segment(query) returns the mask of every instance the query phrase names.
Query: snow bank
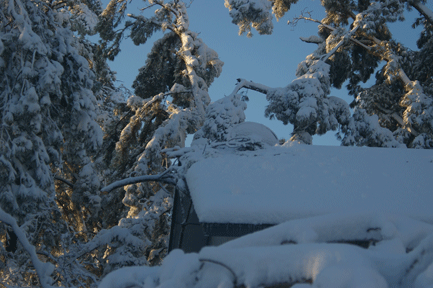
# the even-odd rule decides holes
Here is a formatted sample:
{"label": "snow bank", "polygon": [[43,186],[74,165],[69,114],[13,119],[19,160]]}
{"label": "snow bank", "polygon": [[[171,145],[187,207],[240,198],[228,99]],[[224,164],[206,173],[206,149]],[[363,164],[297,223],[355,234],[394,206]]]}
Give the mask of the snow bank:
{"label": "snow bank", "polygon": [[431,171],[433,171],[433,155],[427,150],[340,147],[296,145],[291,147],[274,147],[264,150],[245,152],[241,155],[228,154],[213,158],[204,159],[193,164],[186,175],[187,181],[196,212],[201,222],[220,223],[244,223],[259,224],[264,223],[275,224],[290,220],[338,212],[383,212],[394,213],[433,223],[433,211],[431,207],[433,200]]}
{"label": "snow bank", "polygon": [[[361,213],[336,214],[293,220],[234,240],[218,247],[205,247],[198,253],[185,254],[180,250],[173,250],[164,261],[162,267],[125,268],[106,277],[99,287],[103,288],[118,287],[142,287],[146,288],[179,287],[225,287],[229,288],[240,287],[267,287],[278,284],[289,284],[296,288],[307,287],[338,288],[373,287],[428,287],[433,285],[433,225],[398,215]],[[347,244],[350,239],[370,239],[372,243],[367,249]],[[338,240],[346,240],[345,244]]]}

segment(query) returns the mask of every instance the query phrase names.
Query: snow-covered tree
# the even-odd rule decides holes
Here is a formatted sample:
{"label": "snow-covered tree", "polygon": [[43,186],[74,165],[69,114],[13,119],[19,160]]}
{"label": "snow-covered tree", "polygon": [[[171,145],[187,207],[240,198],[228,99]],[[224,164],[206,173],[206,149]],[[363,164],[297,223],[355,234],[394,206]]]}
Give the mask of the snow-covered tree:
{"label": "snow-covered tree", "polygon": [[252,36],[251,28],[256,29],[261,35],[266,34],[268,35],[272,33],[273,27],[272,19],[274,14],[277,20],[283,17],[286,12],[290,9],[291,5],[296,3],[300,0],[225,0],[225,6],[229,9],[232,22],[233,23],[239,26],[239,35],[243,35],[246,31],[248,38]]}
{"label": "snow-covered tree", "polygon": [[[112,75],[102,57],[98,57],[98,47],[85,39],[85,35],[94,34],[97,20],[101,7],[100,1],[39,1],[14,0],[0,2],[0,76],[0,113],[1,117],[0,136],[0,224],[1,284],[8,286],[62,285],[71,286],[86,286],[96,282],[97,274],[90,267],[96,263],[93,259],[86,263],[79,259],[80,246],[98,231],[101,206],[99,175],[95,156],[101,147],[103,133],[97,122],[105,104],[113,94],[107,90]],[[54,267],[44,266],[40,261],[53,263]]]}
{"label": "snow-covered tree", "polygon": [[[239,92],[236,90],[230,95],[212,103],[208,106],[206,114],[206,119],[202,128],[194,134],[194,142],[200,141],[198,139],[206,139],[205,143],[216,142],[223,142],[229,140],[228,137],[230,130],[234,125],[241,123],[245,121],[245,116],[244,111],[247,107],[242,95],[236,93]],[[242,83],[237,85],[242,88]]]}
{"label": "snow-covered tree", "polygon": [[[130,97],[125,108],[122,112],[122,119],[117,123],[121,131],[114,149],[110,165],[112,174],[108,176],[111,181],[134,176],[159,174],[171,165],[170,161],[162,152],[164,148],[179,146],[183,147],[187,134],[195,133],[204,124],[206,109],[210,102],[207,90],[215,78],[220,75],[223,64],[215,51],[211,49],[199,38],[197,33],[189,30],[189,22],[185,4],[180,1],[148,1],[147,11],[156,7],[155,14],[148,16],[127,14],[129,20],[122,22],[126,15],[127,1],[111,1],[102,14],[98,30],[103,40],[102,45],[105,56],[112,60],[120,51],[120,43],[127,33],[136,45],[144,44],[156,31],[161,31],[165,34],[154,43],[145,63],[134,82],[135,95]],[[145,252],[135,258],[141,263],[157,264],[166,251],[169,219],[167,213],[171,206],[172,189],[153,182],[125,185],[125,195],[122,203],[130,208],[128,212],[120,222],[120,226],[130,228],[134,235],[146,243]],[[133,253],[126,244],[122,253]],[[119,263],[119,266],[126,265],[135,263]]]}
{"label": "snow-covered tree", "polygon": [[[311,144],[311,136],[338,129],[343,145],[359,145],[395,147],[432,148],[433,126],[431,79],[431,68],[428,61],[431,57],[431,34],[433,22],[432,12],[424,5],[425,1],[386,0],[382,1],[322,1],[322,5],[326,10],[326,17],[319,21],[302,14],[289,24],[302,19],[319,23],[318,35],[301,39],[306,42],[318,44],[317,50],[298,66],[297,78],[285,88],[261,90],[270,102],[266,110],[266,115],[294,125],[292,139]],[[259,1],[225,1],[234,23],[239,25],[241,34],[254,28],[261,34],[270,34],[273,29],[263,29],[253,19],[266,19],[266,23],[271,23],[272,15],[279,19],[298,1],[272,1],[266,5]],[[411,51],[392,39],[387,23],[404,20],[404,10],[414,8],[421,13],[414,25],[423,25],[424,29],[417,43],[420,51]],[[331,86],[339,89],[347,79],[348,92],[356,99],[349,105],[355,109],[352,118],[345,101],[329,96]],[[368,80],[380,65],[384,66],[376,73],[376,82],[372,87],[364,88],[359,84]],[[255,83],[250,83],[244,88],[260,90]],[[256,15],[251,17],[252,9]],[[248,7],[262,7],[254,9]]]}

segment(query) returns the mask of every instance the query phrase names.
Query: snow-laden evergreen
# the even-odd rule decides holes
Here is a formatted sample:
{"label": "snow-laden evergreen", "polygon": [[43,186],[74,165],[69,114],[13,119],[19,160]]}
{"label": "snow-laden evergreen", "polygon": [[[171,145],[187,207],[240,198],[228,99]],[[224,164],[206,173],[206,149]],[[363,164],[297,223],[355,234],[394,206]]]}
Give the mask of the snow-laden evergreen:
{"label": "snow-laden evergreen", "polygon": [[[1,249],[5,264],[1,272],[3,285],[35,285],[39,280],[42,286],[48,282],[38,271],[38,263],[27,261],[25,250],[29,251],[22,237],[27,237],[28,241],[47,262],[52,257],[67,252],[62,239],[71,232],[68,225],[77,231],[85,231],[87,213],[98,201],[98,179],[90,157],[102,143],[102,132],[96,121],[97,102],[93,92],[95,75],[90,69],[88,60],[84,56],[89,48],[73,34],[73,27],[90,27],[97,19],[96,14],[83,3],[76,2],[74,9],[68,11],[65,4],[52,2],[12,0],[0,2],[1,12],[0,52],[1,130],[1,194],[0,206],[3,212],[16,219],[16,224],[6,222],[1,225],[1,234],[4,241]],[[77,205],[79,209],[73,209],[73,215],[62,215],[63,206]],[[61,191],[57,188],[62,183],[69,187]],[[63,272],[57,269],[54,273],[62,277]],[[65,194],[65,202],[59,199]],[[32,264],[38,273],[33,273]],[[86,198],[93,201],[82,201]]]}
{"label": "snow-laden evergreen", "polygon": [[273,4],[266,0],[240,0],[242,1],[234,0],[225,0],[225,6],[229,9],[232,20],[233,23],[239,26],[239,35],[242,35],[246,33],[248,37],[252,36],[251,28],[255,29],[261,34],[271,34],[273,29],[272,15],[269,11]]}
{"label": "snow-laden evergreen", "polygon": [[252,37],[251,29],[254,28],[262,35],[267,35],[272,34],[273,26],[272,22],[274,14],[277,20],[283,17],[285,13],[289,10],[291,5],[297,3],[299,0],[225,0],[224,6],[229,9],[231,18],[233,23],[239,26],[239,35],[242,35],[246,33],[247,37]]}
{"label": "snow-laden evergreen", "polygon": [[[122,102],[121,92],[112,85],[114,78],[97,46],[86,39],[86,35],[94,34],[98,15],[101,11],[100,1],[57,2],[13,0],[0,2],[1,11],[0,54],[1,91],[0,104],[1,117],[0,136],[0,203],[2,214],[0,229],[2,264],[0,272],[2,285],[23,287],[36,285],[85,286],[95,285],[101,273],[104,256],[94,252],[102,243],[89,250],[82,248],[102,227],[113,226],[104,207],[112,203],[112,199],[100,194],[100,181],[106,167],[103,160],[108,156],[100,150],[109,144],[109,138],[103,141],[103,133],[113,125],[109,118]],[[40,271],[44,266],[39,261],[53,264],[53,270]]]}
{"label": "snow-laden evergreen", "polygon": [[245,116],[244,111],[247,105],[242,99],[242,95],[234,93],[210,104],[207,109],[206,115],[206,119],[202,128],[194,134],[194,142],[204,137],[209,142],[223,142],[229,140],[230,129],[235,125],[245,121]]}
{"label": "snow-laden evergreen", "polygon": [[[245,87],[265,94],[269,102],[266,115],[294,125],[291,141],[312,144],[312,136],[337,130],[343,145],[386,147],[433,148],[433,94],[431,73],[433,13],[424,5],[427,1],[321,1],[327,13],[325,19],[317,20],[301,15],[293,23],[302,20],[315,21],[319,26],[319,34],[301,39],[319,46],[299,64],[295,80],[282,89],[240,79],[232,94],[211,104],[207,89],[221,73],[223,64],[217,53],[206,45],[196,32],[190,31],[187,11],[188,1],[144,1],[142,14],[126,14],[131,2],[112,0],[104,11],[99,0],[65,1],[25,0],[0,0],[0,286],[11,287],[53,286],[94,287],[109,273],[126,266],[159,265],[166,254],[174,187],[185,188],[187,172],[204,158],[217,158],[223,155],[258,155],[278,142],[272,132],[261,124],[245,122],[246,99],[239,91]],[[384,231],[374,234],[385,241],[379,246],[393,255],[381,258],[373,251],[361,252],[355,248],[336,247],[334,255],[344,255],[353,277],[361,275],[381,285],[422,287],[431,284],[430,225],[398,216],[344,215],[364,229],[372,223]],[[201,256],[173,254],[161,268],[118,270],[127,273],[145,273],[139,277],[133,276],[127,281],[147,287],[162,285],[200,285],[215,271],[214,283],[228,285],[271,285],[277,273],[288,274],[258,256],[268,255],[269,249],[261,249],[254,259],[255,251],[228,251],[207,249]],[[225,4],[240,34],[252,35],[252,27],[262,34],[272,34],[273,18],[280,19],[298,0],[226,0]],[[135,95],[122,86],[117,87],[115,73],[111,71],[106,60],[114,60],[121,50],[121,40],[129,36],[137,46],[145,43],[157,32],[162,32],[133,83]],[[358,232],[332,218],[288,223],[286,228],[301,227],[295,238],[300,243],[305,239],[317,242],[313,248],[322,253],[325,241],[339,240],[323,234],[317,226],[342,228],[345,236]],[[414,24],[424,28],[417,43],[420,51],[413,51],[394,41],[386,23],[403,20],[405,11],[412,7],[421,14]],[[327,263],[313,275],[297,270],[293,278],[314,281],[313,285],[329,285],[329,277],[343,270],[334,267],[331,255]],[[197,266],[202,256],[236,268],[230,272],[238,282],[225,282],[228,278],[205,265]],[[346,80],[354,101],[350,104],[330,94],[332,87],[340,88]],[[302,247],[301,252],[290,248],[281,255],[295,256],[302,261],[311,261],[310,247]],[[291,241],[277,227],[270,238],[265,231],[257,243],[270,239]],[[266,263],[271,273],[268,278],[256,273],[254,263]],[[404,276],[394,278],[391,270],[374,268],[392,262]],[[370,87],[360,86],[381,66],[375,84]],[[356,259],[362,259],[363,273],[356,274],[349,264],[358,263]],[[191,147],[183,148],[188,134],[195,134]],[[99,34],[102,40],[97,44],[87,36]],[[188,262],[177,271],[175,266],[184,259]],[[404,223],[412,223],[415,228],[409,231]],[[291,266],[300,267],[298,262],[283,263]]]}
{"label": "snow-laden evergreen", "polygon": [[[116,22],[120,14],[116,12],[116,7],[127,4],[126,1],[111,1],[102,14],[102,20],[98,26],[103,40],[104,53],[109,58],[114,58],[120,50],[120,40],[129,28],[130,36],[136,45],[142,44],[157,31],[165,31],[164,36],[156,41],[145,63],[134,82],[135,95],[128,98],[127,105],[122,113],[122,120],[119,124],[121,131],[113,152],[111,162],[110,181],[131,177],[137,177],[161,173],[171,166],[171,162],[163,153],[163,149],[184,146],[187,134],[195,133],[205,122],[206,109],[211,101],[207,91],[215,77],[219,76],[222,70],[223,62],[218,59],[217,53],[206,45],[195,32],[189,30],[189,21],[185,3],[177,1],[164,2],[160,1],[149,1],[148,9],[156,7],[154,14],[148,17],[129,14],[124,30],[117,34],[114,30],[121,22]],[[172,188],[152,182],[125,185],[125,194],[122,201],[129,209],[126,216],[119,222],[122,227],[141,227],[142,231],[131,232],[145,242],[151,243],[143,254],[132,252],[128,245],[116,248],[135,255],[140,263],[158,264],[165,255],[169,230],[169,220],[168,213],[171,208]],[[137,261],[125,258],[126,262],[120,263],[112,268],[124,265],[138,265],[127,261]],[[124,6],[120,13],[125,13]]]}
{"label": "snow-laden evergreen", "polygon": [[[313,19],[303,14],[288,23],[297,24],[301,20],[313,21],[319,24],[319,37],[315,36],[301,38],[306,42],[318,44],[318,49],[299,65],[296,79],[284,89],[269,89],[261,92],[265,93],[270,103],[266,110],[266,115],[294,125],[292,140],[312,144],[312,135],[325,133],[330,130],[339,130],[338,135],[342,140],[342,145],[389,147],[432,148],[432,97],[430,85],[431,80],[424,77],[430,73],[431,66],[425,60],[429,54],[432,24],[431,11],[422,3],[426,1],[408,1],[391,0],[387,1],[344,1],[323,1],[322,5],[326,10],[326,17],[322,20]],[[423,25],[424,29],[418,42],[420,51],[410,51],[401,44],[393,41],[387,23],[404,20],[405,7],[417,9],[421,15],[414,25]],[[354,110],[353,115],[350,119],[348,107],[344,100],[332,101],[328,94],[331,86],[338,88],[349,79],[348,90],[355,100],[350,104]],[[238,9],[230,14],[234,22],[240,26],[241,32],[245,30],[242,25],[250,25],[252,19],[248,9]],[[296,1],[272,1],[272,13],[279,19]],[[359,83],[367,81],[381,63],[385,60],[385,64],[376,77],[376,84],[365,89]],[[269,19],[270,9],[256,9],[256,19]],[[240,7],[253,4],[248,1],[233,1]],[[261,34],[261,27],[252,25]],[[314,78],[318,79],[322,84],[314,83]],[[317,66],[320,61],[324,62],[321,67]],[[253,85],[245,88],[254,90]]]}

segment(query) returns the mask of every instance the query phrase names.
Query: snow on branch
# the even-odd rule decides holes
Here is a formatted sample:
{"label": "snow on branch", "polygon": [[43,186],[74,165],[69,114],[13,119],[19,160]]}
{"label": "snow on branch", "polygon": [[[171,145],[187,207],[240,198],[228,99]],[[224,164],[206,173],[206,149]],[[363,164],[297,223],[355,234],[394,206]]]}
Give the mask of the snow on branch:
{"label": "snow on branch", "polygon": [[300,40],[304,42],[309,43],[319,44],[324,42],[325,41],[321,38],[317,36],[313,35],[312,36],[306,37],[300,37]]}
{"label": "snow on branch", "polygon": [[41,286],[45,288],[52,287],[48,283],[49,279],[49,275],[53,272],[54,268],[52,264],[43,262],[39,260],[36,253],[35,246],[31,245],[27,238],[25,234],[18,225],[15,219],[10,215],[4,211],[0,207],[0,221],[6,224],[11,226],[19,241],[23,247],[27,252],[30,256],[30,258],[38,276]]}
{"label": "snow on branch", "polygon": [[173,170],[167,170],[162,173],[155,175],[145,175],[133,177],[131,177],[114,182],[111,184],[101,189],[101,192],[103,192],[107,193],[117,188],[132,184],[138,183],[141,182],[147,182],[151,181],[160,182],[173,185],[176,185],[177,181],[177,179],[174,175],[170,173]]}
{"label": "snow on branch", "polygon": [[[397,58],[391,53],[379,53],[378,49],[374,49],[374,47],[367,46],[356,39],[351,37],[348,37],[349,40],[362,47],[371,53],[375,55],[388,62],[395,61]],[[308,17],[303,16],[299,16],[294,20],[297,21],[303,19],[303,20],[315,22],[332,31],[336,30],[336,28],[329,25],[325,24],[318,20]],[[399,67],[397,74],[399,78],[404,85],[409,85],[410,81],[405,72]],[[375,37],[370,36],[369,38],[379,47],[381,45],[381,41]],[[347,36],[352,35],[356,30],[355,28],[360,27],[356,25]],[[289,20],[288,24],[293,24],[293,20],[291,23]]]}
{"label": "snow on branch", "polygon": [[237,79],[238,83],[237,83],[235,88],[233,91],[230,96],[237,94],[242,88],[244,88],[252,90],[257,91],[264,94],[268,94],[269,91],[274,90],[274,89],[264,85],[250,81],[248,81],[244,79],[239,78]]}
{"label": "snow on branch", "polygon": [[427,21],[429,21],[433,26],[433,12],[419,1],[420,0],[414,0],[409,2],[411,6],[412,6],[421,14],[425,17]]}
{"label": "snow on branch", "polygon": [[321,57],[321,61],[325,62],[328,58],[332,56],[346,41],[347,39],[351,39],[351,37],[356,31],[359,27],[360,26],[356,26],[349,32],[344,35],[340,41],[330,52],[326,54]]}
{"label": "snow on branch", "polygon": [[[357,27],[361,27],[362,22],[358,20],[354,22],[354,27],[349,33],[345,35],[343,40],[331,51],[324,57],[327,58],[335,52],[338,47],[342,45],[345,38],[349,36],[347,39],[362,47],[372,54],[388,62],[387,67],[387,74],[397,76],[398,78],[403,84],[407,93],[410,94],[410,88],[414,85],[403,69],[398,61],[398,57],[391,51],[382,49],[383,44],[380,40],[375,37],[371,35],[367,37],[376,45],[371,47],[364,44],[354,38],[351,37],[356,30]],[[411,134],[416,137],[420,134],[418,131],[412,127],[411,123],[404,121],[405,120],[395,113],[390,116],[395,120],[407,131]],[[293,21],[289,21],[288,24],[292,24],[302,19],[307,21],[311,21],[317,23],[330,30],[333,31],[337,29],[329,25],[325,24],[318,20],[308,17],[303,16],[301,15]],[[424,94],[421,86],[419,89],[419,95]],[[363,19],[363,17],[358,17],[355,19]],[[427,7],[427,12],[430,11]],[[423,4],[417,3],[421,6]],[[327,60],[322,58],[323,61]],[[411,5],[416,5],[412,3]]]}
{"label": "snow on branch", "polygon": [[[297,21],[302,20],[310,21],[313,22],[317,23],[321,25],[327,29],[331,31],[337,30],[336,29],[336,28],[332,26],[322,23],[321,21],[310,17],[306,17],[301,15],[302,16],[299,16],[293,20],[292,21],[288,21],[287,24],[292,25],[296,25]],[[360,46],[369,51],[373,50],[370,47],[351,37],[350,36],[349,40]],[[303,41],[308,43],[308,41],[303,40],[305,39],[300,39]]]}

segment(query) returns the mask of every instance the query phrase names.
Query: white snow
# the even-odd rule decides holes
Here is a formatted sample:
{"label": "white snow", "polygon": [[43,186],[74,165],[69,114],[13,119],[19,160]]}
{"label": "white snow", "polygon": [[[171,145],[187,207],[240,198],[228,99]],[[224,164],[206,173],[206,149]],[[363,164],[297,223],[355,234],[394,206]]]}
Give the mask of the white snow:
{"label": "white snow", "polygon": [[432,187],[433,155],[427,150],[339,147],[298,145],[291,147],[273,147],[265,150],[246,152],[242,155],[226,154],[219,157],[204,159],[192,165],[186,174],[186,178],[197,214],[201,222],[220,223],[249,223],[254,224],[265,223],[276,224],[289,220],[337,212],[368,212],[394,213],[433,223],[433,210],[431,206],[433,199]]}
{"label": "white snow", "polygon": [[231,129],[229,133],[228,140],[239,138],[248,138],[253,140],[260,141],[272,146],[276,145],[278,143],[278,139],[274,132],[270,129],[264,125],[259,123],[254,122],[250,122],[246,121],[236,125]]}
{"label": "white snow", "polygon": [[0,207],[0,221],[6,224],[10,225],[13,231],[16,235],[18,240],[28,254],[31,261],[34,267],[39,279],[41,287],[46,288],[53,287],[49,284],[50,280],[49,276],[54,270],[54,265],[48,262],[43,262],[38,258],[35,247],[29,242],[26,236],[24,231],[22,229],[17,223],[16,219],[9,214],[4,211]]}
{"label": "white snow", "polygon": [[[174,250],[165,258],[161,267],[143,267],[125,268],[109,274],[100,284],[99,288],[124,287],[162,288],[167,287],[208,287],[212,288],[257,287],[267,287],[278,284],[289,284],[296,288],[317,287],[325,288],[390,287],[433,287],[433,196],[431,192],[433,164],[433,154],[429,150],[311,146],[295,144],[284,145],[253,151],[237,151],[226,149],[204,152],[201,147],[199,160],[189,168],[186,178],[199,219],[204,222],[255,223],[281,223],[270,228],[241,237],[217,247],[205,247],[198,253],[185,254],[180,250]],[[355,240],[369,243],[368,248],[351,245]],[[195,148],[191,147],[188,153],[194,153]]]}
{"label": "white snow", "polygon": [[[180,250],[173,250],[164,261],[162,267],[155,268],[141,267],[142,273],[138,268],[122,269],[122,273],[116,272],[109,274],[101,284],[99,288],[120,287],[131,287],[133,283],[140,287],[238,287],[242,285],[246,287],[264,287],[280,283],[297,284],[292,287],[352,288],[359,287],[430,287],[433,283],[433,225],[399,216],[380,214],[373,216],[369,213],[345,213],[290,221],[243,237],[218,247],[205,247],[198,253],[185,254]],[[365,249],[353,245],[334,243],[340,240],[362,239],[368,237],[382,241]],[[313,281],[311,285],[304,282]]]}
{"label": "white snow", "polygon": [[159,268],[160,267],[124,267],[112,272],[108,276],[103,279],[99,285],[99,287],[104,288],[134,287],[141,287],[139,286],[147,282],[147,287],[156,287],[156,285],[152,285],[153,281],[154,283],[152,275],[155,275]]}

